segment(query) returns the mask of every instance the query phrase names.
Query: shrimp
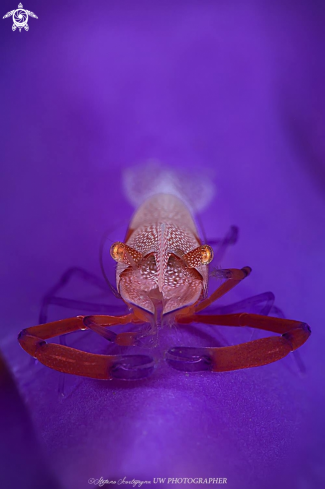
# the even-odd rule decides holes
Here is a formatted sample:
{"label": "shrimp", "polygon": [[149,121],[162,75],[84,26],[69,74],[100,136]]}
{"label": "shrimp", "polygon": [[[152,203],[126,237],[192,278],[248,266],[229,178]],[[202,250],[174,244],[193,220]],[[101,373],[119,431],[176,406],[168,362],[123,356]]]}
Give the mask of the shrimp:
{"label": "shrimp", "polygon": [[[116,264],[116,284],[118,293],[130,312],[119,316],[107,315],[91,315],[74,317],[27,328],[20,332],[18,340],[22,348],[41,363],[57,371],[97,379],[119,379],[128,380],[146,378],[153,372],[155,365],[153,356],[144,354],[124,354],[104,355],[85,352],[61,344],[47,343],[48,339],[80,330],[92,330],[120,347],[142,346],[144,338],[155,335],[159,329],[175,324],[179,328],[185,328],[192,323],[221,326],[249,327],[281,335],[263,338],[236,345],[221,347],[171,347],[165,354],[165,359],[169,366],[182,371],[201,371],[222,372],[261,366],[278,361],[305,343],[312,331],[306,323],[282,318],[244,312],[230,313],[215,314],[202,312],[251,274],[251,268],[246,266],[241,269],[213,269],[213,275],[223,280],[222,284],[207,298],[207,291],[210,265],[213,259],[213,250],[209,244],[202,243],[192,214],[203,208],[213,193],[207,182],[195,181],[195,187],[200,193],[191,201],[189,195],[193,195],[193,188],[189,187],[185,193],[181,192],[180,177],[175,177],[175,173],[154,164],[149,172],[147,165],[139,171],[126,174],[125,184],[129,198],[138,208],[132,218],[124,240],[113,243],[109,253]],[[114,333],[111,327],[130,324],[130,331]],[[146,178],[145,191],[140,188]]]}

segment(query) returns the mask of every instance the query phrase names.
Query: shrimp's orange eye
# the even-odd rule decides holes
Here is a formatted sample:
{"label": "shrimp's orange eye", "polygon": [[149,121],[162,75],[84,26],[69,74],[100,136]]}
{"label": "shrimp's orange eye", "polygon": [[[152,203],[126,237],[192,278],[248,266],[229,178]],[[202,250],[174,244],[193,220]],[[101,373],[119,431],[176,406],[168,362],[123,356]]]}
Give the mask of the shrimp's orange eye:
{"label": "shrimp's orange eye", "polygon": [[128,265],[132,266],[138,263],[142,259],[142,255],[140,252],[121,242],[116,242],[111,246],[110,253],[113,259],[118,262],[122,262]]}
{"label": "shrimp's orange eye", "polygon": [[202,245],[187,253],[182,256],[182,258],[190,268],[195,268],[201,265],[207,265],[212,261],[213,257],[213,251],[211,247],[207,245]]}
{"label": "shrimp's orange eye", "polygon": [[202,264],[208,264],[212,261],[213,257],[213,251],[211,247],[207,245],[204,245],[199,248],[201,248],[201,252]]}
{"label": "shrimp's orange eye", "polygon": [[125,246],[123,243],[117,242],[111,246],[110,253],[113,259],[118,262],[121,261],[123,261]]}

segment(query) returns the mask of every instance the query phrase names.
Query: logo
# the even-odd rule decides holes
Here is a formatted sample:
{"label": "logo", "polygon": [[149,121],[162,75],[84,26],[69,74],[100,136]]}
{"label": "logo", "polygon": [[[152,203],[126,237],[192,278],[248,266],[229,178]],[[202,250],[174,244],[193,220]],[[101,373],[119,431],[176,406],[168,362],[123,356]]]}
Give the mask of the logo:
{"label": "logo", "polygon": [[29,16],[37,19],[39,18],[32,12],[28,10],[23,9],[23,5],[19,2],[18,9],[14,10],[11,11],[4,15],[3,19],[7,18],[11,16],[12,16],[13,21],[12,30],[14,31],[18,28],[21,33],[22,28],[24,28],[26,32],[27,31],[29,30],[28,22],[28,18]]}

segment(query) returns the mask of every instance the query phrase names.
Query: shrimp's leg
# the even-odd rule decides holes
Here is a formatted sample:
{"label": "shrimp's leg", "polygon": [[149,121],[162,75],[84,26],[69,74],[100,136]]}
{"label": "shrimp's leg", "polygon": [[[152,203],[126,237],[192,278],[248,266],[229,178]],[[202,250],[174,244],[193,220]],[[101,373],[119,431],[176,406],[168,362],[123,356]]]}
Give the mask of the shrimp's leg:
{"label": "shrimp's leg", "polygon": [[[274,305],[275,295],[271,292],[266,292],[261,294],[260,294],[226,306],[217,306],[209,309],[209,313],[219,315],[226,314],[241,313],[245,312],[263,315],[267,316],[270,315],[285,319],[285,315],[281,309]],[[292,352],[299,371],[302,375],[306,372],[306,368],[298,350],[296,350]],[[222,338],[223,345],[227,345],[227,340],[218,332],[218,336]],[[254,333],[257,329],[252,329],[252,334],[250,338],[250,341],[254,339]]]}
{"label": "shrimp's leg", "polygon": [[213,271],[215,276],[218,278],[224,278],[227,280],[221,284],[211,295],[211,296],[204,300],[194,307],[196,313],[206,308],[233,288],[241,282],[245,278],[250,274],[252,269],[247,266],[241,269],[222,269],[218,270],[216,269]]}
{"label": "shrimp's leg", "polygon": [[273,336],[248,342],[242,344],[224,347],[206,347],[202,348],[182,347],[176,347],[169,350],[166,357],[167,362],[173,367],[180,370],[191,371],[209,370],[217,372],[241,369],[265,365],[281,359],[304,344],[311,333],[310,327],[305,323],[297,321],[246,313],[240,314],[216,315],[202,315],[196,314],[186,317],[179,317],[176,322],[183,324],[191,322],[227,326],[236,326],[240,327],[247,326],[281,334],[280,337]]}
{"label": "shrimp's leg", "polygon": [[247,266],[241,269],[215,269],[214,273],[217,278],[223,278],[227,279],[211,294],[211,296],[197,304],[192,305],[184,308],[176,315],[176,321],[180,317],[187,317],[202,310],[206,308],[233,288],[251,273],[251,268]]}
{"label": "shrimp's leg", "polygon": [[[275,312],[275,308],[274,304],[275,298],[274,294],[271,292],[266,292],[245,299],[235,303],[230,304],[226,306],[216,306],[209,309],[209,313],[212,314],[222,315],[223,314],[231,314],[241,312],[255,313],[268,316],[270,312]],[[282,312],[281,317],[284,317]]]}
{"label": "shrimp's leg", "polygon": [[[77,267],[72,267],[65,272],[60,278],[57,283],[53,286],[45,296],[42,301],[41,309],[39,317],[39,323],[46,323],[48,306],[52,304],[59,305],[69,308],[73,308],[77,305],[76,301],[56,297],[56,293],[66,285],[68,284],[70,280],[74,277],[78,277],[82,279],[104,291],[108,291],[108,286],[105,281],[102,280],[96,276],[81,268]],[[119,297],[119,295],[113,286],[110,284],[111,290],[115,296]],[[89,304],[84,302],[80,301],[84,308]],[[99,310],[102,312],[102,309]],[[57,303],[62,302],[59,304]]]}
{"label": "shrimp's leg", "polygon": [[114,378],[127,380],[144,378],[148,376],[152,373],[154,366],[152,358],[146,355],[103,355],[88,353],[67,346],[52,343],[48,344],[45,340],[57,336],[81,330],[87,329],[89,321],[100,323],[104,326],[113,326],[119,324],[127,324],[131,322],[139,323],[139,319],[134,312],[123,316],[80,316],[41,325],[25,329],[19,334],[18,339],[20,344],[25,351],[35,358],[41,363],[55,370],[66,373],[99,379],[110,379]]}

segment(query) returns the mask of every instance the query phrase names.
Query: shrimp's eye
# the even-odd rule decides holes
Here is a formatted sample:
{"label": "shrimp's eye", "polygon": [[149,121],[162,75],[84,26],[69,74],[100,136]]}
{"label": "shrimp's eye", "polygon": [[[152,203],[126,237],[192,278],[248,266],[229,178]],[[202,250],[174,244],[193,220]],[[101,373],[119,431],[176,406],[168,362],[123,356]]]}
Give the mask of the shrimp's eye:
{"label": "shrimp's eye", "polygon": [[192,267],[190,268],[195,268],[201,265],[207,265],[212,261],[213,257],[213,252],[212,248],[208,245],[202,245],[187,253],[182,256],[182,259],[186,262],[187,266]]}
{"label": "shrimp's eye", "polygon": [[116,242],[111,246],[110,253],[114,260],[132,266],[138,264],[142,257],[141,253],[135,249],[121,242]]}
{"label": "shrimp's eye", "polygon": [[113,259],[118,262],[121,261],[123,261],[125,246],[123,243],[117,242],[111,246],[110,253]]}

